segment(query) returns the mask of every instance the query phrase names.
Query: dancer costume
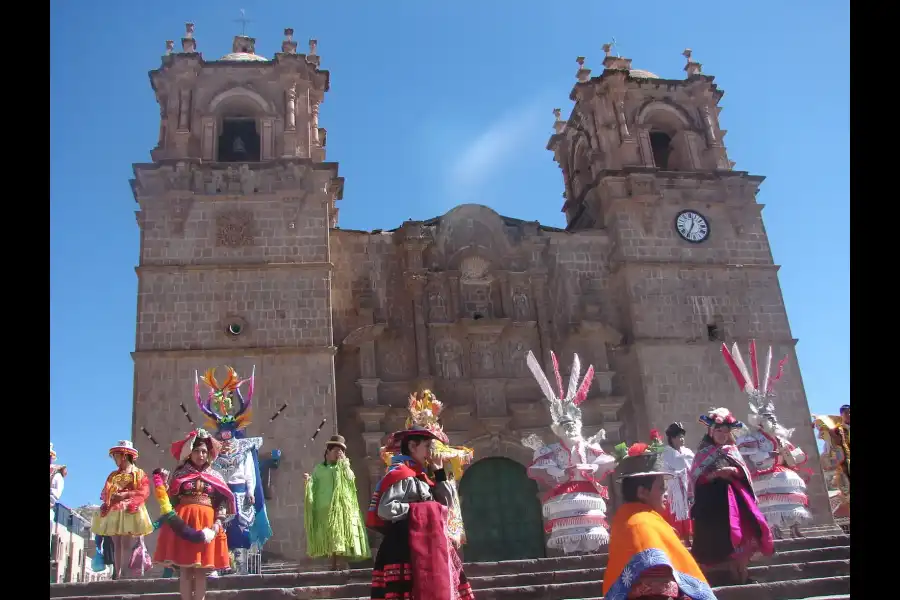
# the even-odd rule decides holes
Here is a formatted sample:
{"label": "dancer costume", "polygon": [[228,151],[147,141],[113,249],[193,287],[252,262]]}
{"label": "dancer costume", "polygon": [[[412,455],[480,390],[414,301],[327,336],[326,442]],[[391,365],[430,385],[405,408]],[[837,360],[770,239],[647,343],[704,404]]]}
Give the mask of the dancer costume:
{"label": "dancer costume", "polygon": [[[245,429],[251,422],[251,406],[255,385],[255,368],[249,379],[241,380],[233,368],[227,367],[227,377],[220,385],[215,376],[215,369],[208,369],[202,378],[195,373],[194,397],[199,408],[208,419],[205,426],[216,431],[215,436],[222,444],[221,451],[211,465],[224,479],[235,497],[236,514],[225,521],[225,527],[229,548],[234,555],[237,574],[246,574],[248,570],[248,549],[255,545],[259,550],[273,534],[267,515],[259,461],[259,451],[263,443],[263,437],[245,438]],[[202,398],[199,384],[201,380],[209,389],[206,401]],[[248,383],[246,399],[239,388]]]}
{"label": "dancer costume", "polygon": [[843,405],[841,409],[842,416],[813,415],[814,427],[819,431],[819,437],[825,444],[824,456],[834,474],[831,484],[837,493],[829,493],[833,516],[843,519],[849,518],[850,514],[850,429],[849,424],[844,422],[844,414],[849,413],[850,405]]}
{"label": "dancer costume", "polygon": [[[450,446],[435,438],[432,442],[431,456],[443,461],[446,470],[452,477],[447,480],[448,485],[453,488],[451,503],[448,507],[448,534],[458,549],[466,542],[465,531],[456,483],[462,478],[464,469],[474,459],[474,452],[471,448]],[[408,429],[415,425],[424,426],[432,422],[439,428],[439,417],[443,409],[443,405],[430,390],[424,390],[416,394],[411,394],[409,398],[409,415],[405,424]],[[399,450],[399,445],[392,449],[383,448],[381,454],[386,467],[390,467],[393,457]]]}
{"label": "dancer costume", "polygon": [[50,521],[54,521],[55,511],[55,505],[59,500],[64,489],[64,479],[67,469],[65,465],[54,464],[54,461],[57,457],[51,441],[50,446]]}
{"label": "dancer costume", "polygon": [[534,433],[522,439],[522,444],[534,451],[533,461],[528,470],[529,477],[554,487],[543,499],[543,511],[548,548],[561,550],[565,553],[594,552],[608,543],[606,512],[607,488],[599,483],[615,468],[615,459],[604,451],[599,443],[605,439],[604,430],[586,441],[582,436],[582,422],[580,404],[586,399],[594,374],[593,366],[589,367],[579,386],[581,365],[578,355],[574,355],[568,389],[564,390],[556,356],[551,351],[551,355],[558,394],[554,391],[533,353],[528,351],[527,364],[548,402],[552,421],[551,429],[560,439],[558,443],[546,444]]}
{"label": "dancer costume", "polygon": [[230,567],[230,561],[227,538],[224,527],[215,527],[235,512],[235,498],[222,476],[207,463],[198,469],[189,460],[196,440],[202,440],[207,447],[209,460],[214,462],[222,446],[205,429],[195,429],[189,433],[185,439],[172,444],[171,453],[180,464],[171,475],[167,494],[174,506],[174,511],[185,526],[193,530],[211,530],[213,537],[208,534],[200,541],[187,540],[173,527],[161,527],[153,560],[167,566],[216,570]]}
{"label": "dancer costume", "polygon": [[789,441],[794,429],[786,429],[778,423],[775,413],[773,385],[782,377],[787,356],[779,362],[776,373],[772,375],[772,347],[768,348],[764,364],[758,365],[756,341],[751,339],[749,347],[749,365],[746,364],[736,343],[729,352],[727,345],[722,344],[722,354],[740,389],[749,395],[748,428],[736,441],[752,477],[752,485],[758,500],[759,507],[776,537],[781,537],[781,528],[792,528],[795,535],[799,526],[813,519],[807,507],[806,482],[812,474],[811,470],[803,467],[808,461],[807,455]]}
{"label": "dancer costume", "polygon": [[473,600],[475,596],[465,574],[453,540],[448,533],[449,507],[459,503],[455,489],[448,480],[445,468],[435,470],[432,479],[421,464],[400,452],[402,441],[410,436],[423,436],[448,447],[449,441],[437,421],[441,403],[427,399],[421,404],[411,405],[410,426],[406,429],[392,433],[381,453],[393,453],[387,474],[377,483],[366,514],[366,525],[385,535],[375,557],[370,597],[374,599],[441,600]]}
{"label": "dancer costume", "polygon": [[[304,518],[308,556],[312,558],[324,558],[341,557],[349,562],[358,562],[371,557],[368,538],[359,507],[355,475],[351,468],[349,459],[345,457],[332,464],[324,461],[317,463],[305,487]],[[326,453],[332,446],[338,446],[346,452],[346,444],[343,436],[333,435],[326,444]]]}
{"label": "dancer costume", "polygon": [[[133,469],[129,474],[120,468],[112,472],[107,478],[101,493],[101,507],[92,520],[91,532],[96,535],[112,537],[123,536],[136,537],[149,535],[154,529],[145,504],[150,492],[150,480],[145,472],[132,463]],[[131,441],[123,440],[109,450],[109,454],[122,453],[136,460],[139,456]]]}
{"label": "dancer costume", "polygon": [[[621,600],[641,598],[666,599],[715,600],[715,596],[699,566],[663,516],[646,503],[635,501],[625,503],[617,509],[611,526],[608,564],[603,579],[603,596],[605,600]],[[673,477],[664,464],[662,442],[657,435],[651,444],[638,443],[626,448],[623,443],[616,447],[621,451],[617,472],[619,481],[634,477],[664,477],[668,480]]]}
{"label": "dancer costume", "polygon": [[[662,458],[664,469],[672,476],[666,479],[667,505],[663,515],[674,528],[682,539],[688,539],[692,532],[692,523],[690,515],[690,509],[693,498],[693,493],[688,475],[694,458],[694,453],[685,445],[677,449],[671,446],[668,442],[670,438],[685,434],[686,430],[680,422],[674,422],[665,430],[666,442],[662,450]],[[652,430],[651,437],[658,436],[657,430]]]}

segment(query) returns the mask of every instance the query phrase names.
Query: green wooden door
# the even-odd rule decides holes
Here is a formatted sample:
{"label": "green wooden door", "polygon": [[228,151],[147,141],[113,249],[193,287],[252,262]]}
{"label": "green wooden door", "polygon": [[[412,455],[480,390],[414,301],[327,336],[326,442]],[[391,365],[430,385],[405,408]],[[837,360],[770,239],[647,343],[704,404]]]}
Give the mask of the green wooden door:
{"label": "green wooden door", "polygon": [[528,478],[525,467],[514,461],[500,457],[489,457],[476,462],[465,471],[459,486],[460,499],[467,540],[463,548],[465,561],[492,561],[540,558],[545,556],[543,524],[536,482]]}

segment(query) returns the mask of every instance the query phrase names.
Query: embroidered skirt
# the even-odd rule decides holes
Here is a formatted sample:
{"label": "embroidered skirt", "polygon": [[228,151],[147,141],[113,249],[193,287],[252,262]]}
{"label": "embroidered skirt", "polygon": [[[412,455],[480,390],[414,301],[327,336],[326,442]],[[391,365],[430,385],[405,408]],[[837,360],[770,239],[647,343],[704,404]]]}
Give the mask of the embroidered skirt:
{"label": "embroidered skirt", "polygon": [[[170,566],[216,570],[230,568],[230,559],[227,538],[224,530],[220,530],[214,539],[209,543],[192,543],[182,538],[170,527],[164,524],[160,530],[154,555],[154,562]],[[174,509],[177,515],[189,526],[197,530],[213,527],[215,520],[213,507],[200,504],[179,504]]]}
{"label": "embroidered skirt", "polygon": [[145,506],[141,506],[136,512],[130,512],[121,507],[108,511],[106,515],[96,514],[93,519],[91,530],[94,535],[113,537],[122,536],[138,537],[148,535],[153,532],[153,526]]}
{"label": "embroidered skirt", "polygon": [[[415,598],[412,594],[414,573],[412,568],[409,538],[409,522],[405,519],[389,525],[375,558],[372,577],[371,600],[430,600],[426,598]],[[474,600],[475,597],[464,573],[457,554],[454,549],[453,558],[456,566],[459,570],[459,584],[457,590],[457,600]]]}

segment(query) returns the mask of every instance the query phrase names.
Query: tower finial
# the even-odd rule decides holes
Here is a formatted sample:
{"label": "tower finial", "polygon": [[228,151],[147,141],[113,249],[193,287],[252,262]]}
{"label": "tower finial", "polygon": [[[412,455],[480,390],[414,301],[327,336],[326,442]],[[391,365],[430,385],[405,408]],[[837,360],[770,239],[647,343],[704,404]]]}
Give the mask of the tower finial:
{"label": "tower finial", "polygon": [[282,44],[282,52],[286,54],[296,54],[297,42],[293,41],[294,28],[285,28],[284,33],[285,39]]}
{"label": "tower finial", "polygon": [[577,65],[579,65],[579,69],[576,74],[577,80],[580,82],[586,82],[589,80],[591,71],[589,68],[585,68],[584,64],[585,62],[585,57],[580,56],[576,58]]}
{"label": "tower finial", "polygon": [[554,108],[553,112],[555,119],[554,125],[555,133],[558,134],[562,133],[565,129],[566,125],[566,121],[562,120],[561,115],[561,108]]}
{"label": "tower finial", "polygon": [[194,23],[188,22],[185,25],[185,35],[182,39],[182,48],[184,53],[195,53],[197,45],[194,36],[194,31],[195,27]]}
{"label": "tower finial", "polygon": [[172,40],[167,40],[166,43],[166,55],[170,55],[173,53],[174,49],[174,41]]}
{"label": "tower finial", "polygon": [[687,73],[688,78],[702,73],[702,66],[700,63],[693,61],[692,56],[692,51],[690,48],[686,48],[681,54],[686,58],[687,63],[683,70]]}

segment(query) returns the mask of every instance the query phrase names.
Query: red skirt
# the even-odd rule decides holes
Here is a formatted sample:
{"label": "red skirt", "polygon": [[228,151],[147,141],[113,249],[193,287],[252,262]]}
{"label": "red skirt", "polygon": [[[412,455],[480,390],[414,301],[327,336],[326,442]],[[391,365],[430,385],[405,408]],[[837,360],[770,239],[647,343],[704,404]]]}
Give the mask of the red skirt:
{"label": "red skirt", "polygon": [[662,515],[673,528],[682,540],[686,540],[690,538],[693,532],[692,521],[691,519],[682,520],[678,521],[666,502]]}
{"label": "red skirt", "polygon": [[[192,543],[178,536],[172,528],[164,524],[160,530],[153,558],[155,562],[170,566],[218,570],[230,567],[230,559],[226,535],[223,527],[210,543]],[[215,514],[212,507],[200,504],[179,504],[174,509],[177,515],[189,526],[195,529],[212,528],[215,521]]]}

